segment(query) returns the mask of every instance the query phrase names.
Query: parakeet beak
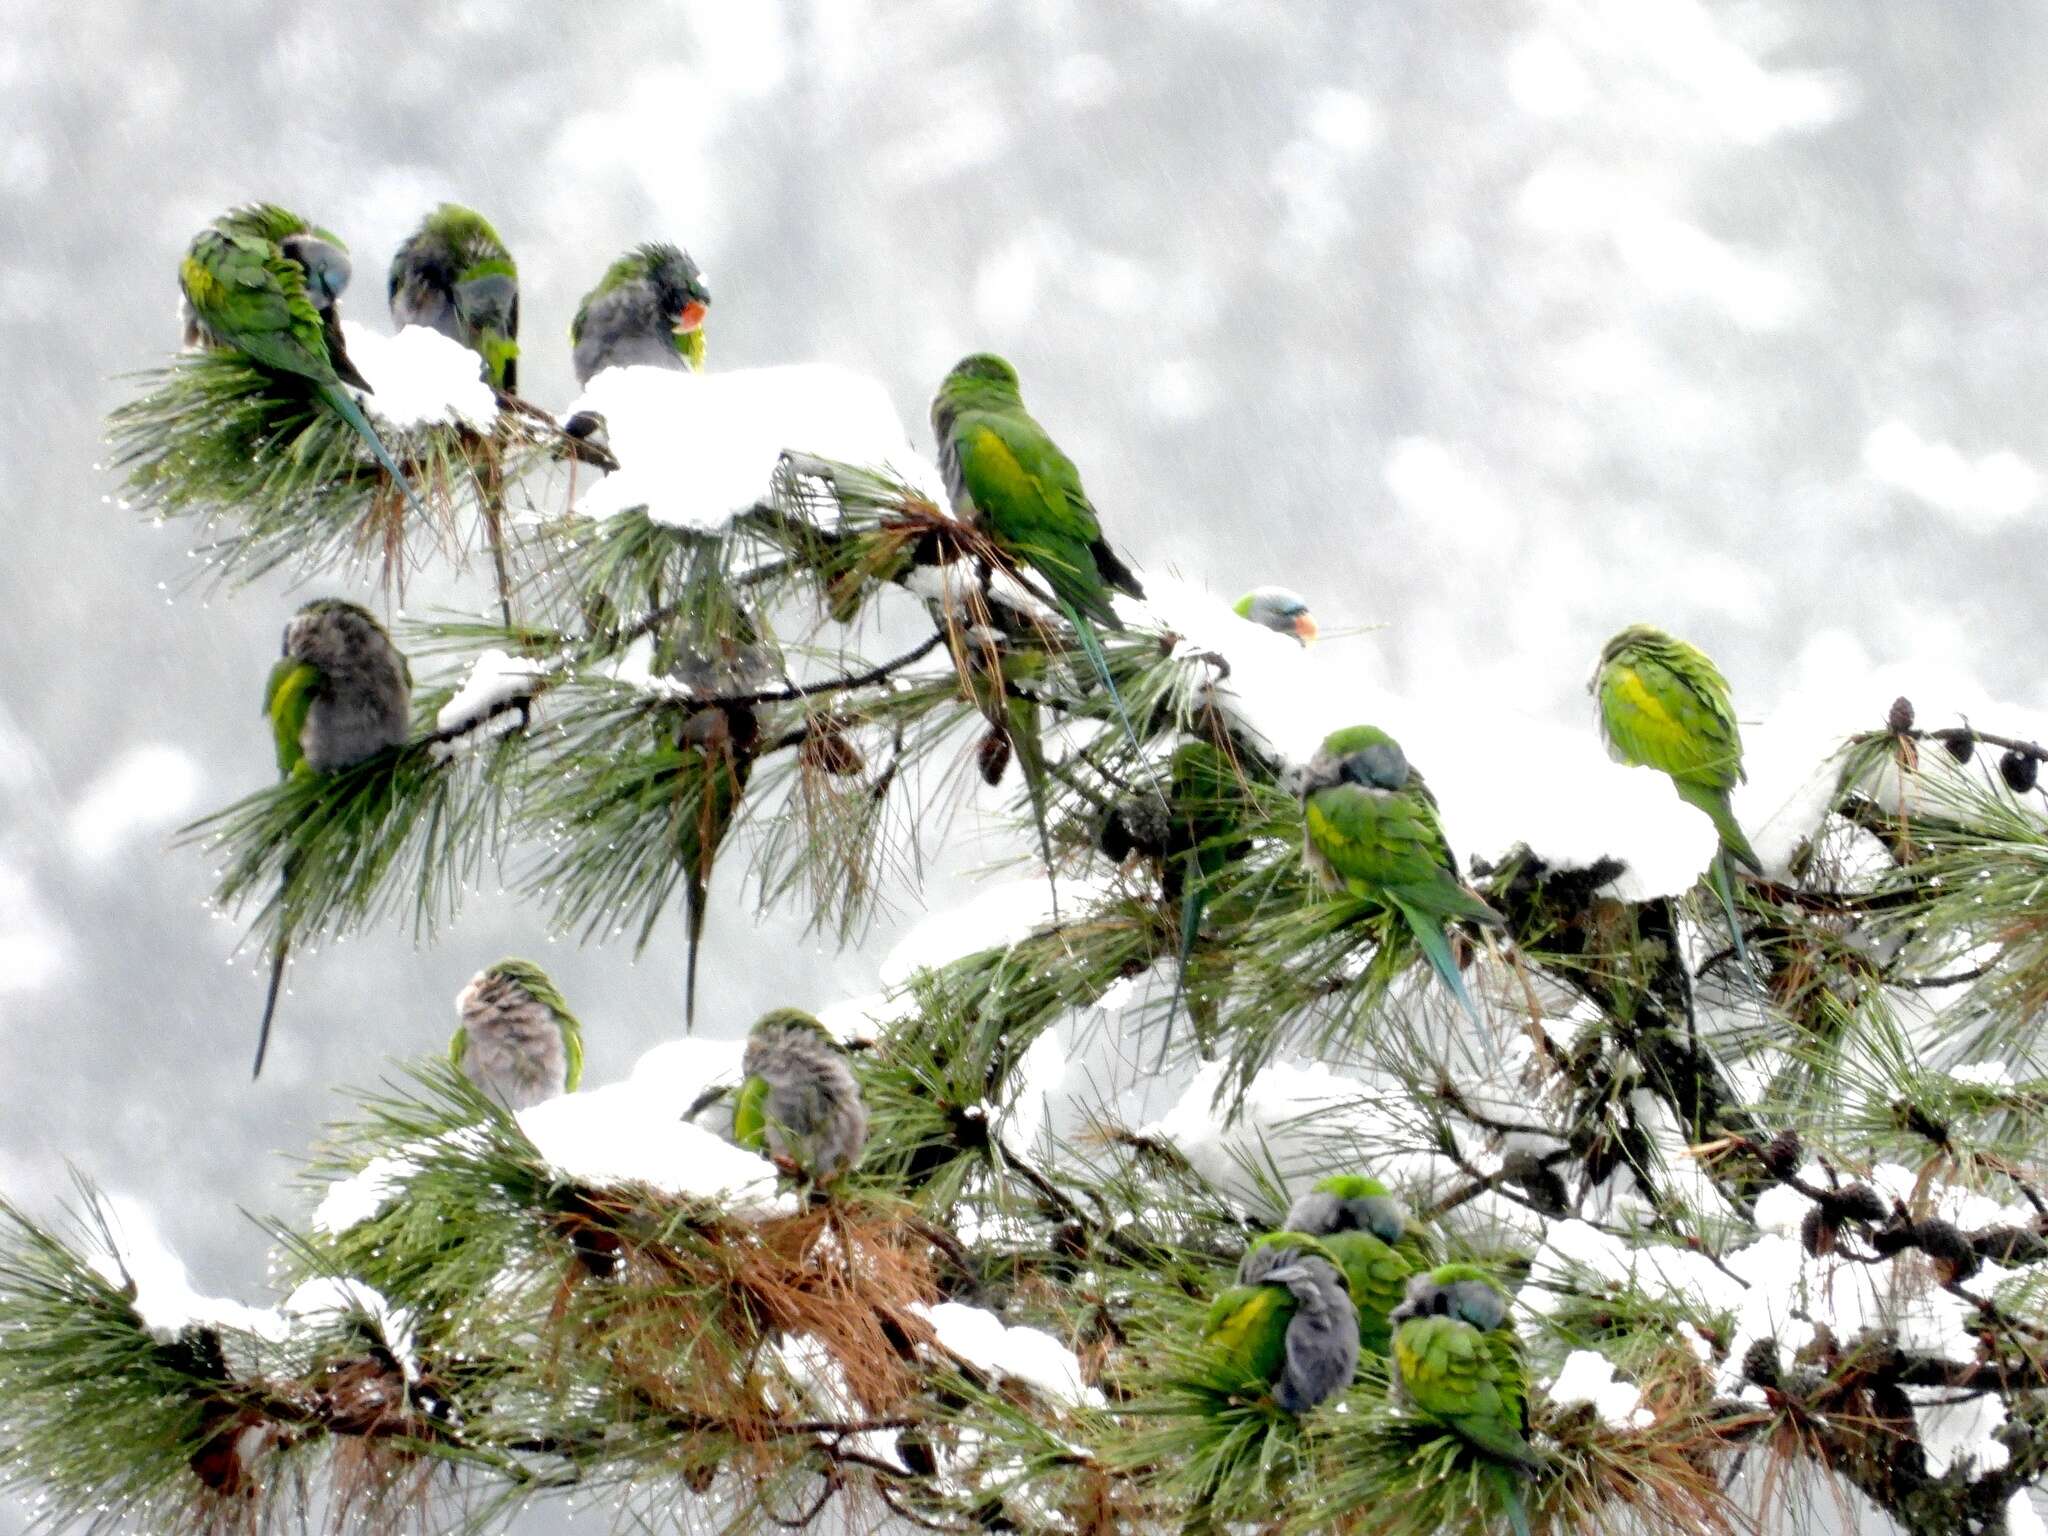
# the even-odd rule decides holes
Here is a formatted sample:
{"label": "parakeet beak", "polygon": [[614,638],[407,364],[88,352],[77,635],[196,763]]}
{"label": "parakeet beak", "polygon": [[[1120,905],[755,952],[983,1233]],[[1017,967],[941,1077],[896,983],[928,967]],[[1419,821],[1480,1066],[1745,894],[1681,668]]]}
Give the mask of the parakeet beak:
{"label": "parakeet beak", "polygon": [[1311,644],[1318,638],[1319,630],[1317,623],[1309,612],[1305,610],[1294,616],[1292,631],[1300,643],[1305,647]]}
{"label": "parakeet beak", "polygon": [[673,331],[677,334],[685,334],[697,330],[702,324],[707,312],[708,307],[704,302],[692,300],[683,307],[674,324]]}

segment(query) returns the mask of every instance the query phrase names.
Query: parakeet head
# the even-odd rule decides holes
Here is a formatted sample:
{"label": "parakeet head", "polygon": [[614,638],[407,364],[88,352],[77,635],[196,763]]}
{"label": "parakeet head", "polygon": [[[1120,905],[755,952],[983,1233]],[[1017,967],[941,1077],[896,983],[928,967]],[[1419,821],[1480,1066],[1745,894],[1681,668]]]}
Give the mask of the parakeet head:
{"label": "parakeet head", "polygon": [[1587,685],[1587,692],[1597,692],[1600,675],[1607,666],[1631,652],[1646,647],[1668,647],[1678,643],[1667,633],[1649,625],[1635,624],[1625,628],[1607,641],[1600,654]]}
{"label": "parakeet head", "polygon": [[801,1010],[790,1008],[780,1008],[762,1015],[749,1030],[749,1040],[784,1040],[821,1042],[835,1050],[839,1048],[837,1041],[816,1017]]}
{"label": "parakeet head", "polygon": [[286,624],[281,647],[283,656],[329,668],[358,658],[364,651],[389,646],[389,637],[380,622],[363,606],[343,599],[323,598],[306,602]]}
{"label": "parakeet head", "polygon": [[1307,1259],[1327,1264],[1337,1277],[1338,1285],[1349,1295],[1349,1287],[1337,1256],[1313,1235],[1297,1231],[1285,1230],[1263,1235],[1254,1242],[1240,1261],[1237,1277],[1238,1283],[1249,1285],[1273,1282],[1276,1277]]}
{"label": "parakeet head", "polygon": [[1021,396],[1017,371],[1008,361],[994,354],[980,353],[968,356],[956,364],[941,383],[931,402],[930,415],[935,434],[942,440],[948,435],[953,419],[962,411],[971,408],[1020,404]]}
{"label": "parakeet head", "polygon": [[1395,1326],[1415,1316],[1447,1316],[1461,1320],[1483,1332],[1500,1328],[1507,1320],[1508,1298],[1503,1288],[1487,1271],[1473,1264],[1452,1263],[1410,1278],[1405,1299],[1388,1320]]}
{"label": "parakeet head", "polygon": [[1355,784],[1374,791],[1397,792],[1407,787],[1413,773],[1398,743],[1380,729],[1370,726],[1354,726],[1330,733],[1305,771],[1293,775],[1298,793],[1303,795],[1341,783]]}
{"label": "parakeet head", "polygon": [[329,310],[347,287],[351,274],[351,264],[344,248],[338,243],[311,232],[288,235],[277,243],[284,255],[298,264],[306,274],[307,296],[318,310]]}
{"label": "parakeet head", "polygon": [[1262,586],[1249,591],[1232,606],[1239,616],[1276,632],[1291,635],[1304,646],[1314,641],[1320,632],[1304,598],[1288,589],[1275,586]]}
{"label": "parakeet head", "polygon": [[634,253],[642,262],[645,275],[655,285],[661,314],[669,320],[680,350],[689,350],[683,339],[699,331],[706,316],[711,299],[701,271],[687,252],[671,244],[651,243],[642,246]]}
{"label": "parakeet head", "polygon": [[1355,1230],[1368,1232],[1391,1245],[1406,1231],[1405,1212],[1386,1186],[1376,1179],[1358,1175],[1338,1175],[1322,1180],[1291,1206],[1285,1221],[1288,1228],[1320,1236],[1335,1232]]}

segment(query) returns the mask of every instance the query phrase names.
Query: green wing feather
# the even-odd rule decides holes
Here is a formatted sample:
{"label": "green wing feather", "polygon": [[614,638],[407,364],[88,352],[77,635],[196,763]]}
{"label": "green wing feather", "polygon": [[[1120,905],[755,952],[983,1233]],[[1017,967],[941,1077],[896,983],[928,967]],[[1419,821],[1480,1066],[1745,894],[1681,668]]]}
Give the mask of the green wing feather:
{"label": "green wing feather", "polygon": [[1322,1244],[1337,1255],[1358,1314],[1362,1347],[1381,1356],[1388,1352],[1391,1336],[1388,1315],[1403,1302],[1409,1277],[1414,1272],[1406,1256],[1371,1233],[1357,1230],[1324,1234]]}
{"label": "green wing feather", "polygon": [[1426,1315],[1405,1320],[1394,1335],[1394,1358],[1406,1393],[1415,1406],[1485,1454],[1526,1467],[1536,1460],[1523,1433],[1526,1390],[1511,1335],[1506,1341],[1510,1352],[1503,1354],[1500,1342],[1459,1318]]}
{"label": "green wing feather", "polygon": [[211,228],[197,236],[181,268],[181,281],[194,313],[209,331],[267,367],[308,378],[317,384],[338,385],[339,378],[329,357],[322,317],[306,294],[303,270],[272,242],[255,235],[235,235]]}
{"label": "green wing feather", "polygon": [[1100,525],[1074,465],[1020,407],[1014,410],[985,409],[964,414],[953,433],[960,474],[980,518],[999,544],[1040,574],[1062,604],[1105,628],[1121,629],[1092,548],[1101,540]]}
{"label": "green wing feather", "polygon": [[309,662],[283,658],[273,666],[266,685],[264,711],[271,721],[280,776],[288,776],[305,767],[301,736],[321,675],[318,669]]}
{"label": "green wing feather", "polygon": [[760,1152],[766,1146],[766,1101],[769,1091],[767,1079],[751,1075],[743,1083],[736,1098],[733,1117],[733,1137],[736,1143]]}
{"label": "green wing feather", "polygon": [[1284,1287],[1269,1285],[1239,1285],[1223,1291],[1212,1304],[1204,1324],[1204,1343],[1226,1367],[1251,1379],[1269,1383],[1277,1379],[1285,1365],[1287,1330],[1299,1303]]}
{"label": "green wing feather", "polygon": [[463,1068],[463,1059],[467,1051],[468,1039],[466,1026],[458,1026],[451,1039],[449,1051],[449,1062],[459,1074]]}

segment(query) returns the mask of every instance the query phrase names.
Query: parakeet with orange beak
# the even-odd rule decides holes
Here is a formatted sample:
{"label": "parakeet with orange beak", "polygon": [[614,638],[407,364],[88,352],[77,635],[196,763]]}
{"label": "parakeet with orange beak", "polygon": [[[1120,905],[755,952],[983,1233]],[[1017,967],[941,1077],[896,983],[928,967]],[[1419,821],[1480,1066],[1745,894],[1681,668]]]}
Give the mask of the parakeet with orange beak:
{"label": "parakeet with orange beak", "polygon": [[608,367],[638,365],[701,371],[706,353],[702,327],[711,299],[701,271],[686,251],[668,243],[646,243],[620,257],[582,300],[569,329],[578,384],[587,384],[596,373]]}

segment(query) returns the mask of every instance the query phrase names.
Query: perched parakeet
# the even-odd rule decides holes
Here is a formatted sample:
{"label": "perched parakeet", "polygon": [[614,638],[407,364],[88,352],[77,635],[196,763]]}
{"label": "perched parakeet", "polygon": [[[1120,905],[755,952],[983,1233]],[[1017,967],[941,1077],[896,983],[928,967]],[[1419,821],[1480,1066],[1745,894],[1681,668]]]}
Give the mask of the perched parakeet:
{"label": "perched parakeet", "polygon": [[1316,1238],[1282,1231],[1258,1238],[1241,1260],[1235,1284],[1214,1299],[1204,1323],[1204,1346],[1231,1374],[1270,1385],[1276,1405],[1299,1416],[1343,1390],[1352,1380],[1359,1357],[1359,1326],[1343,1273],[1334,1256]]}
{"label": "perched parakeet", "polygon": [[1329,734],[1299,780],[1304,809],[1304,861],[1325,887],[1375,901],[1400,914],[1429,963],[1473,1019],[1478,1017],[1443,929],[1446,922],[1464,920],[1500,927],[1503,919],[1458,880],[1454,860],[1438,821],[1435,800],[1396,742],[1373,726],[1355,726]]}
{"label": "perched parakeet", "polygon": [[254,204],[237,207],[194,237],[180,268],[187,346],[239,350],[262,367],[307,380],[320,400],[359,434],[394,482],[415,502],[411,486],[345,384],[370,392],[370,387],[345,356],[337,302],[352,272],[345,249],[335,237],[276,205]]}
{"label": "perched parakeet", "polygon": [[1305,647],[1317,638],[1319,630],[1305,599],[1287,588],[1274,586],[1262,586],[1249,591],[1233,605],[1233,611],[1243,618],[1279,633],[1290,635]]}
{"label": "perched parakeet", "polygon": [[[271,725],[280,775],[330,773],[349,768],[406,741],[410,719],[411,674],[407,662],[376,618],[360,605],[337,599],[317,599],[302,606],[284,630],[281,659],[273,666],[266,685],[263,710]],[[260,1075],[287,955],[289,923],[281,925],[259,1035],[254,1075]]]}
{"label": "perched parakeet", "polygon": [[1605,645],[1588,689],[1598,700],[1600,726],[1610,753],[1617,761],[1654,768],[1669,775],[1680,798],[1700,809],[1712,820],[1727,854],[1759,874],[1762,866],[1734,816],[1730,799],[1734,786],[1744,778],[1741,741],[1727,683],[1711,660],[1693,646],[1646,625],[1625,628]]}
{"label": "perched parakeet", "polygon": [[395,252],[388,277],[388,301],[394,325],[421,325],[470,347],[484,359],[492,387],[515,393],[519,299],[516,265],[493,227],[476,211],[449,202],[439,205]]}
{"label": "perched parakeet", "polygon": [[1361,1346],[1368,1353],[1385,1356],[1392,1340],[1389,1316],[1404,1301],[1410,1277],[1429,1264],[1420,1234],[1412,1230],[1399,1203],[1379,1180],[1355,1174],[1327,1177],[1291,1205],[1285,1219],[1285,1228],[1319,1238],[1342,1266],[1358,1316]]}
{"label": "perched parakeet", "polygon": [[868,1115],[843,1049],[815,1017],[794,1009],[777,1009],[761,1017],[751,1029],[742,1059],[743,1080],[734,1109],[733,1138],[741,1145],[764,1151],[812,1183],[826,1184],[858,1162],[867,1137]]}
{"label": "perched parakeet", "polygon": [[450,1062],[489,1096],[513,1112],[576,1090],[582,1074],[581,1026],[544,970],[530,962],[510,957],[476,974],[456,997],[459,1025],[450,1044]]}
{"label": "perched parakeet", "polygon": [[701,327],[711,300],[700,270],[687,253],[670,244],[650,243],[638,247],[617,259],[580,303],[570,327],[574,367],[579,384],[585,384],[606,367],[634,365],[702,369],[706,350]]}
{"label": "perched parakeet", "polygon": [[1520,1342],[1508,1318],[1507,1295],[1485,1270],[1471,1264],[1448,1264],[1411,1278],[1405,1299],[1392,1315],[1394,1384],[1403,1401],[1451,1431],[1483,1457],[1516,1531],[1526,1536],[1529,1529],[1517,1477],[1540,1465],[1527,1439],[1528,1374]]}
{"label": "perched parakeet", "polygon": [[1005,359],[989,354],[975,354],[954,365],[932,401],[931,418],[941,464],[955,514],[986,532],[1002,550],[1037,571],[1067,614],[1114,630],[1122,627],[1109,601],[1111,589],[1142,598],[1139,580],[1107,544],[1076,468],[1022,405],[1017,372]]}

